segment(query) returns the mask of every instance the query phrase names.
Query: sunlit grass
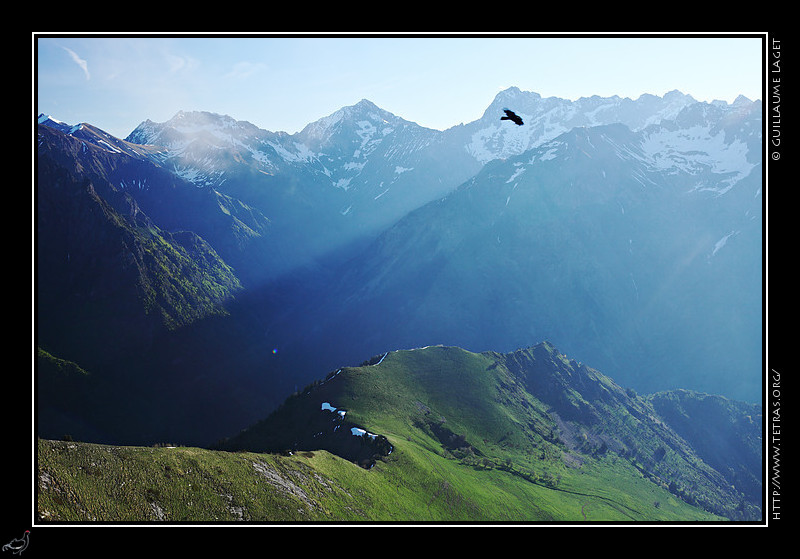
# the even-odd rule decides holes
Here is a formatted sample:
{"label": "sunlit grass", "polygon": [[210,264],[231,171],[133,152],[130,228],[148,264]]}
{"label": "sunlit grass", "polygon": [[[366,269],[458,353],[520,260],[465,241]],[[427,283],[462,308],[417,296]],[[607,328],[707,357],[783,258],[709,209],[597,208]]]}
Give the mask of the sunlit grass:
{"label": "sunlit grass", "polygon": [[[458,348],[392,352],[303,390],[267,419],[241,434],[226,451],[181,447],[112,447],[66,441],[38,441],[38,508],[40,518],[53,521],[231,522],[275,523],[331,522],[656,522],[725,520],[686,503],[660,477],[667,467],[677,472],[698,492],[710,490],[698,481],[704,470],[693,463],[681,462],[672,451],[658,454],[655,462],[651,450],[656,447],[653,430],[644,430],[634,442],[637,420],[626,411],[644,403],[631,400],[622,408],[609,408],[603,425],[617,438],[631,438],[629,444],[637,451],[618,453],[599,448],[583,427],[570,427],[572,443],[564,443],[564,425],[557,425],[542,403],[526,390],[525,379],[511,372],[496,355],[472,353]],[[335,416],[324,404],[346,411],[345,433],[350,425],[360,425],[388,440],[391,452],[379,455],[368,469],[326,450],[324,439],[301,432],[313,428],[331,430]],[[557,360],[553,374],[569,365],[550,346],[540,348],[539,358]],[[580,395],[568,396],[565,405],[585,405]],[[288,441],[303,440],[302,446],[288,453]],[[290,433],[289,437],[272,437],[275,432]],[[270,454],[262,449],[277,444]],[[579,373],[565,368],[563,374]]]}

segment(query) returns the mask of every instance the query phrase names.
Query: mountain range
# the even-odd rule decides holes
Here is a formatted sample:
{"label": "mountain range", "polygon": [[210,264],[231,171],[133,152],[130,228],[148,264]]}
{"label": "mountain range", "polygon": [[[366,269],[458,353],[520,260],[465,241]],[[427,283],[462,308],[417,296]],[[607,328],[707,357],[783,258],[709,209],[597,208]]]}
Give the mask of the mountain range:
{"label": "mountain range", "polygon": [[[762,102],[703,103],[675,90],[661,97],[557,99],[511,88],[499,93],[480,120],[439,131],[418,126],[363,100],[312,123],[296,134],[263,130],[246,122],[207,112],[181,112],[165,123],[143,122],[123,140],[89,124],[67,125],[43,114],[38,117],[36,156],[36,246],[37,433],[44,438],[70,438],[114,444],[148,444],[166,440],[207,446],[252,425],[285,404],[286,397],[329,372],[388,351],[438,345],[506,355],[546,340],[639,393],[653,394],[682,389],[755,404],[761,401],[762,337]],[[526,123],[521,127],[499,119],[504,107],[511,107]]]}
{"label": "mountain range", "polygon": [[[681,170],[696,174],[700,167],[713,165],[712,172],[747,174],[760,156],[757,138],[727,137],[742,119],[750,119],[750,134],[760,134],[760,103],[741,98],[732,104],[699,104],[690,97],[674,90],[663,97],[646,95],[636,100],[592,97],[569,101],[511,88],[498,94],[481,119],[442,131],[428,129],[386,112],[365,99],[306,126],[295,135],[258,129],[251,124],[211,113],[180,113],[165,123],[142,122],[126,139],[130,143],[162,147],[157,161],[193,184],[216,189],[264,211],[273,222],[276,234],[294,246],[284,266],[294,266],[354,242],[365,242],[415,209],[446,196],[489,162],[506,159],[546,143],[574,128],[620,123],[635,131],[676,118],[685,107],[698,107],[712,114],[692,116],[689,110],[676,125],[681,128],[695,127],[690,133],[711,135],[702,146],[685,145],[688,139],[675,130],[655,133],[650,141],[654,163],[667,170]],[[514,106],[525,118],[526,126],[509,128],[497,116],[505,105]]]}

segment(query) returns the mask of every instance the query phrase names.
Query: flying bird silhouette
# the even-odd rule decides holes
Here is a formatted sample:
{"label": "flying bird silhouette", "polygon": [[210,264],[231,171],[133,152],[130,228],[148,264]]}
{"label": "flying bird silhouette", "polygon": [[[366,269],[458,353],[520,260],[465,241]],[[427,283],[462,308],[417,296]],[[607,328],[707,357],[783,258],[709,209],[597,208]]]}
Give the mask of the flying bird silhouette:
{"label": "flying bird silhouette", "polygon": [[501,117],[501,120],[510,120],[519,126],[523,125],[523,120],[517,115],[512,111],[508,109],[504,109],[505,116]]}

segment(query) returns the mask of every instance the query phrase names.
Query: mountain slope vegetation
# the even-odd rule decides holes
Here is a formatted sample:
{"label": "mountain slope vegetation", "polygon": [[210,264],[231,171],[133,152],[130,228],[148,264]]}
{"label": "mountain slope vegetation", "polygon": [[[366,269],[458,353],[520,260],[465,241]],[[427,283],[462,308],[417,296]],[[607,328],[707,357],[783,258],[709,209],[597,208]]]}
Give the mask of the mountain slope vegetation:
{"label": "mountain slope vegetation", "polygon": [[[547,342],[509,354],[473,353],[452,346],[390,352],[357,366],[338,370],[293,396],[267,418],[209,450],[186,448],[115,448],[71,442],[39,441],[39,515],[48,519],[172,520],[319,521],[555,521],[756,520],[760,509],[712,468],[658,415],[648,400],[624,390],[603,374],[567,358]],[[123,494],[115,488],[125,481],[130,489]]]}
{"label": "mountain slope vegetation", "polygon": [[[255,394],[247,379],[251,367],[231,365],[234,373],[225,379],[210,373],[229,360],[252,358],[245,352],[232,351],[250,337],[241,335],[231,312],[246,283],[229,261],[237,262],[255,246],[268,241],[268,222],[257,212],[223,195],[194,187],[161,168],[148,157],[134,156],[106,149],[39,124],[36,203],[36,348],[86,371],[88,376],[60,380],[61,394],[43,378],[38,387],[38,433],[48,437],[74,436],[81,439],[139,444],[168,437],[177,430],[182,441],[209,442],[255,417],[237,412],[265,404],[262,395],[255,404],[240,394]],[[220,420],[218,433],[204,423],[205,410],[230,407],[230,424]],[[222,388],[241,372],[237,385],[243,392]],[[272,254],[267,251],[254,261],[262,263]],[[213,243],[194,231],[201,230]]]}
{"label": "mountain slope vegetation", "polygon": [[[202,238],[190,231],[172,232],[161,230],[139,208],[135,200],[120,191],[108,191],[109,185],[93,181],[85,175],[74,175],[44,154],[38,160],[37,232],[39,299],[37,309],[43,331],[64,332],[62,325],[67,317],[73,324],[88,320],[89,326],[77,328],[83,336],[110,328],[105,341],[112,343],[113,337],[135,332],[141,335],[159,328],[175,329],[206,317],[225,313],[224,304],[242,286],[233,271]],[[138,323],[133,327],[129,324],[113,325],[113,315]]]}

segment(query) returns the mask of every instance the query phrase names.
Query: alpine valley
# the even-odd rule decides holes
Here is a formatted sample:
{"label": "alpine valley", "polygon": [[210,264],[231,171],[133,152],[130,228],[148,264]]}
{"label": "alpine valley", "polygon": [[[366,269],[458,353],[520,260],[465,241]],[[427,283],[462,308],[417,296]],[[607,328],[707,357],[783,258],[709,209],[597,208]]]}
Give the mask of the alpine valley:
{"label": "alpine valley", "polygon": [[[481,521],[750,521],[762,521],[762,354],[763,336],[762,103],[741,97],[734,102],[699,102],[678,90],[659,96],[559,99],[511,88],[499,93],[479,120],[441,131],[421,127],[362,100],[289,135],[207,112],[181,112],[163,124],[146,120],[122,140],[88,123],[70,125],[41,114],[36,125],[35,270],[37,517],[39,521]],[[511,107],[524,125],[499,119]]]}

